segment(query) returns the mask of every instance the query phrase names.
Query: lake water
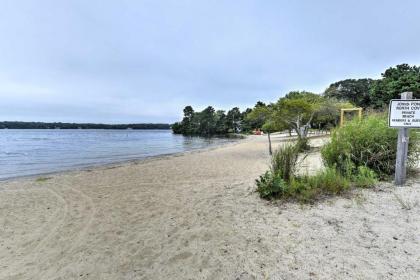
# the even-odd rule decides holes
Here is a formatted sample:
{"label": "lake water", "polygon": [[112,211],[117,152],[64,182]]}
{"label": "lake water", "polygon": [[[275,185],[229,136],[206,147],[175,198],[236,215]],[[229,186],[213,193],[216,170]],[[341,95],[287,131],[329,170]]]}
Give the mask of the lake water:
{"label": "lake water", "polygon": [[13,130],[0,130],[0,179],[69,170],[92,166],[145,158],[153,156],[176,153],[205,148],[235,141],[231,139],[209,139],[194,137],[188,137],[172,134],[171,130]]}

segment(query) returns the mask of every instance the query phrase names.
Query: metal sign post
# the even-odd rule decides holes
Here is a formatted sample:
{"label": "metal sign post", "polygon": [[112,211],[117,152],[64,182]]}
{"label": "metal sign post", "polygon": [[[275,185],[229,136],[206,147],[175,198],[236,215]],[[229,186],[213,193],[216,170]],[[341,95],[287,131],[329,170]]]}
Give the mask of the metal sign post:
{"label": "metal sign post", "polygon": [[391,100],[389,111],[389,127],[398,127],[399,129],[398,135],[397,150],[395,170],[395,184],[400,186],[404,184],[406,180],[406,164],[408,152],[409,136],[409,127],[420,127],[420,100],[410,100],[412,97],[412,92],[403,92],[400,100]]}

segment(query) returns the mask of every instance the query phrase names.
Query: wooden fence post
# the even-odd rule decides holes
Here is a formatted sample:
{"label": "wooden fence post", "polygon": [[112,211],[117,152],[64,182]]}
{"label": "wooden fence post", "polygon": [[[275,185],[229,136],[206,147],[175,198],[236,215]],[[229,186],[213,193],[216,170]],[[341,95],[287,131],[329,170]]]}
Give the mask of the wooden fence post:
{"label": "wooden fence post", "polygon": [[[406,180],[406,162],[408,153],[409,135],[409,128],[399,128],[398,136],[397,149],[396,161],[395,170],[395,184],[398,186],[404,185]],[[405,92],[401,94],[401,100],[412,99],[412,92]]]}

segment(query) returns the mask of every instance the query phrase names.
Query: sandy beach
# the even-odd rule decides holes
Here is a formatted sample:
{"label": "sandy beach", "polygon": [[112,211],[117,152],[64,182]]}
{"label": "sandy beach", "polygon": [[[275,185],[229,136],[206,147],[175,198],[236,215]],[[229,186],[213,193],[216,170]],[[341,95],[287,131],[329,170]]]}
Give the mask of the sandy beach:
{"label": "sandy beach", "polygon": [[[251,137],[238,143],[214,149],[112,166],[60,173],[41,177],[14,179],[0,183],[0,279],[267,279],[420,279],[420,178],[412,179],[407,186],[397,188],[385,183],[372,190],[357,190],[343,197],[330,198],[314,205],[301,205],[293,203],[275,203],[261,200],[255,192],[255,179],[268,168],[269,159],[266,137]],[[312,153],[304,163],[300,172],[313,172],[323,166],[318,153]],[[326,139],[314,139],[312,145],[319,146]],[[274,145],[281,145],[282,138],[274,137]]]}

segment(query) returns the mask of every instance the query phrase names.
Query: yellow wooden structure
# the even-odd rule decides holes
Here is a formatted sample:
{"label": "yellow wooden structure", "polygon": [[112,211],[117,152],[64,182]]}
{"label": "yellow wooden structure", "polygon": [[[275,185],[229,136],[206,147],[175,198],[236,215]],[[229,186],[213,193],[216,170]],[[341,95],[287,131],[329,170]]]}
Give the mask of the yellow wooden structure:
{"label": "yellow wooden structure", "polygon": [[343,126],[344,122],[344,116],[345,112],[355,112],[357,111],[358,113],[358,117],[360,121],[362,117],[362,110],[364,109],[360,108],[343,108],[341,109],[340,120],[340,126]]}

